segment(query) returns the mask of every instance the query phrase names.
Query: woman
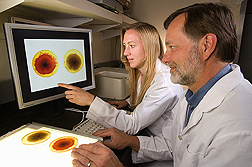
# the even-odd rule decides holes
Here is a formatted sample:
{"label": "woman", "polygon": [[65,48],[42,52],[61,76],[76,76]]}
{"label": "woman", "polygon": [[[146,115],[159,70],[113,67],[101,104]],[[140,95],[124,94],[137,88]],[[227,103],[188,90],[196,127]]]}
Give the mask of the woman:
{"label": "woman", "polygon": [[[121,33],[121,59],[129,73],[129,79],[131,92],[130,99],[126,101],[115,102],[111,102],[111,104],[115,104],[119,107],[116,108],[99,98],[79,88],[69,85],[63,84],[59,84],[59,86],[71,89],[65,92],[67,99],[71,102],[81,105],[90,105],[88,112],[86,117],[106,127],[114,127],[124,132],[132,135],[137,133],[141,130],[146,128],[147,135],[155,135],[161,133],[161,128],[164,123],[170,116],[170,112],[176,103],[183,90],[181,86],[173,84],[170,80],[170,68],[161,62],[160,58],[162,58],[164,53],[162,43],[160,37],[156,28],[149,24],[140,22],[122,28]],[[127,114],[127,112],[123,110],[118,109],[124,107],[129,104],[133,111],[131,114]]]}

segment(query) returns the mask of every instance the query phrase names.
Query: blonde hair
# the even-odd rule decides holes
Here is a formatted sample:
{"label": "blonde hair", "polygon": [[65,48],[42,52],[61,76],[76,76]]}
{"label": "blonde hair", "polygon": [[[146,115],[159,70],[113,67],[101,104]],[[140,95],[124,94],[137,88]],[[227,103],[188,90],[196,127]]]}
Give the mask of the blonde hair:
{"label": "blonde hair", "polygon": [[[150,86],[152,82],[155,75],[156,62],[158,58],[162,59],[164,52],[164,47],[163,47],[161,39],[157,30],[155,27],[147,23],[139,22],[130,25],[122,28],[121,33],[121,60],[124,64],[126,69],[129,73],[129,77],[130,89],[131,93],[130,98],[131,108],[135,108],[142,100],[144,96],[144,95]],[[126,31],[132,29],[139,33],[144,48],[145,56],[146,70],[144,75],[142,76],[143,82],[144,83],[141,87],[138,98],[137,97],[137,83],[140,76],[140,71],[136,68],[131,68],[126,56],[124,55],[124,51],[125,49],[123,43],[124,35]]]}

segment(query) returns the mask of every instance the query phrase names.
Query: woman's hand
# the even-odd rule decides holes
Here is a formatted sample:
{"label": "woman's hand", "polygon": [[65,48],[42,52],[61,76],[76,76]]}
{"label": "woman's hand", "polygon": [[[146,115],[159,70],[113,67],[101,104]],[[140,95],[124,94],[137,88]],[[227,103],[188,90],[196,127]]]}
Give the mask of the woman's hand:
{"label": "woman's hand", "polygon": [[69,90],[65,91],[66,99],[68,99],[69,102],[74,103],[81,106],[85,106],[89,105],[89,107],[92,103],[95,96],[89,93],[78,87],[74,86],[68,84],[58,83],[58,86],[68,89]]}
{"label": "woman's hand", "polygon": [[108,103],[112,105],[116,106],[117,109],[120,109],[126,107],[128,104],[129,103],[125,100],[121,100],[123,101],[109,101]]}

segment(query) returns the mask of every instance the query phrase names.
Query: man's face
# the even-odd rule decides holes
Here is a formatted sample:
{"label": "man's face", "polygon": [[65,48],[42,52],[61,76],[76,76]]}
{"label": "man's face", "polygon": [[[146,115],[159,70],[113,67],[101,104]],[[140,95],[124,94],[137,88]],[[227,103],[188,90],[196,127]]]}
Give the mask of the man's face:
{"label": "man's face", "polygon": [[198,43],[194,42],[186,36],[183,32],[183,27],[185,19],[185,16],[186,15],[182,14],[175,18],[169,26],[167,30],[165,42],[167,51],[166,52],[164,56],[162,61],[168,65],[171,69],[170,68],[171,77],[171,81],[178,84],[185,85],[189,86],[194,84],[196,82],[199,75],[202,71],[203,70],[203,66],[199,50],[198,49]]}

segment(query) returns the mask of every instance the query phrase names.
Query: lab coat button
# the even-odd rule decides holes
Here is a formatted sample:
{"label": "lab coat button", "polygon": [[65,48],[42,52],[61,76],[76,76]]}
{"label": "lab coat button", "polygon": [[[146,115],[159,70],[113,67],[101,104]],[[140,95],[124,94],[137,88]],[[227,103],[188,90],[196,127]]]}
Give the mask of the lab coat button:
{"label": "lab coat button", "polygon": [[180,135],[178,136],[179,140],[182,140],[182,136]]}

